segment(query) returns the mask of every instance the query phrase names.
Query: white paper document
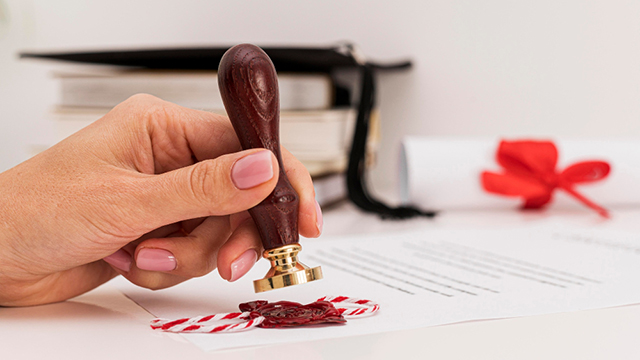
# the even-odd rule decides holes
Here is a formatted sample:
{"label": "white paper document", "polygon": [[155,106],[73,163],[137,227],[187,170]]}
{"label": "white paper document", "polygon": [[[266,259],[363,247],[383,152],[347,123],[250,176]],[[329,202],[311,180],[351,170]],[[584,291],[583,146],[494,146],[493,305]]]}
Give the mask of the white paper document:
{"label": "white paper document", "polygon": [[262,259],[249,274],[236,283],[227,283],[214,273],[202,278],[192,280],[167,290],[153,292],[125,284],[119,285],[123,292],[155,316],[166,318],[177,318],[237,311],[239,303],[260,299],[272,301],[286,300],[308,303],[326,295],[341,295],[378,301],[382,309],[375,316],[350,320],[344,325],[283,329],[255,329],[240,333],[218,334],[187,334],[183,336],[205,351],[260,345],[332,338],[430,326],[474,320],[523,316],[590,309],[640,303],[640,235],[599,230],[582,230],[547,224],[546,225],[504,230],[434,230],[409,233],[395,233],[304,241],[300,259],[310,266],[322,265],[324,280],[254,295],[251,280],[264,277],[269,263]]}

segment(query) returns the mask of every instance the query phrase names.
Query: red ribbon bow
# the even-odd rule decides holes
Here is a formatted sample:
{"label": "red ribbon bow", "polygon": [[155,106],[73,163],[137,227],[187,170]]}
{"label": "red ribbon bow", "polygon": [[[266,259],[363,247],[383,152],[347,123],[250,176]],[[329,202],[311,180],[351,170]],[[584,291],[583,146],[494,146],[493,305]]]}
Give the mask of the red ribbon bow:
{"label": "red ribbon bow", "polygon": [[589,207],[595,210],[603,217],[609,217],[608,211],[577,192],[574,188],[575,184],[593,182],[602,180],[607,177],[610,171],[610,165],[603,161],[589,161],[579,162],[569,166],[561,172],[556,171],[558,151],[554,143],[549,141],[503,141],[499,145],[496,157],[497,162],[504,168],[502,173],[496,173],[485,171],[480,175],[483,188],[487,192],[509,196],[523,197],[525,201],[522,208],[540,208],[551,201],[553,192],[556,188],[562,189]]}

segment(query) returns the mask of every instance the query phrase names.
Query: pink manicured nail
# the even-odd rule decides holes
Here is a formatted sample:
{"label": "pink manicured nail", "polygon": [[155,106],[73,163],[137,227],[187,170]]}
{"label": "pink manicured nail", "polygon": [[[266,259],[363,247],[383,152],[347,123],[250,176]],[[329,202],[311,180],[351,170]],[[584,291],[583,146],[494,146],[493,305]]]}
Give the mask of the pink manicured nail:
{"label": "pink manicured nail", "polygon": [[177,264],[175,256],[171,252],[162,249],[144,248],[139,251],[136,258],[136,265],[139,269],[151,271],[170,271],[175,269]]}
{"label": "pink manicured nail", "polygon": [[318,202],[316,200],[315,205],[316,203],[316,225],[319,233],[322,233],[323,225],[323,217],[321,208]]}
{"label": "pink manicured nail", "polygon": [[236,161],[231,170],[231,178],[237,188],[242,190],[254,187],[271,179],[274,175],[271,152],[267,150],[264,150],[244,157]]}
{"label": "pink manicured nail", "polygon": [[252,249],[248,249],[231,264],[231,277],[229,281],[232,282],[237,280],[246,274],[253,266],[256,262],[258,258],[256,251]]}
{"label": "pink manicured nail", "polygon": [[131,255],[124,250],[122,248],[115,252],[115,253],[104,258],[103,260],[111,265],[116,268],[123,271],[127,272],[131,269],[132,259]]}

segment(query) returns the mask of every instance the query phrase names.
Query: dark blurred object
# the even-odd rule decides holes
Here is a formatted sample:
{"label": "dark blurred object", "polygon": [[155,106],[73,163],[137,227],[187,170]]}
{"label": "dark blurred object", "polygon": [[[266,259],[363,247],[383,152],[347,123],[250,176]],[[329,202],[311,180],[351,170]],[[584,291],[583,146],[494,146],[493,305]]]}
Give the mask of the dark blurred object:
{"label": "dark blurred object", "polygon": [[[39,58],[93,64],[100,64],[170,70],[217,70],[222,55],[232,46],[222,46],[218,47],[157,49],[139,50],[117,50],[111,51],[46,53],[26,52],[20,54],[20,58]],[[320,72],[329,73],[337,68],[349,68],[358,67],[358,62],[343,48],[350,45],[340,45],[332,47],[321,48],[317,47],[262,47],[272,60],[278,71],[291,72]],[[388,64],[372,64],[376,69],[397,69],[408,68],[412,65],[410,61],[402,61]]]}

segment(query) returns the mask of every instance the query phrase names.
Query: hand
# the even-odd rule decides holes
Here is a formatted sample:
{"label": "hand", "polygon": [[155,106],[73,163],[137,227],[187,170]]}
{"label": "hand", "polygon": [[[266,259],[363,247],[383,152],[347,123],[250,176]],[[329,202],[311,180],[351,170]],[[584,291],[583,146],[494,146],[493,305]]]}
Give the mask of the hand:
{"label": "hand", "polygon": [[[268,196],[275,187],[279,167],[276,158],[270,151],[257,149],[242,151],[229,120],[222,116],[180,107],[147,95],[136,95],[116,107],[104,117],[46,151],[0,175],[0,305],[13,306],[41,304],[65,300],[85,292],[120,274],[135,284],[152,289],[166,288],[190,278],[204,275],[217,268],[224,279],[234,281],[246,273],[262,254],[262,245],[255,225],[246,211]],[[308,172],[291,154],[282,150],[286,173],[299,195],[299,230],[302,236],[317,237],[321,233],[322,219]]]}

